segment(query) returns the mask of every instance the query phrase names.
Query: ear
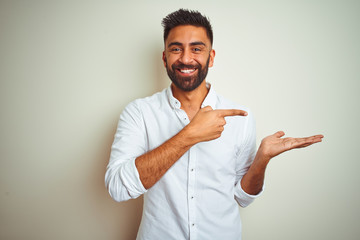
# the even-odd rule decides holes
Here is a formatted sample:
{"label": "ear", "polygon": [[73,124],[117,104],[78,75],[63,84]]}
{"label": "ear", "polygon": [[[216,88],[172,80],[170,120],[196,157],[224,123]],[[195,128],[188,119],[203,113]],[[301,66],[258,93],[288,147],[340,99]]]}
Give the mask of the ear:
{"label": "ear", "polygon": [[209,67],[212,67],[214,62],[215,54],[215,50],[213,49],[211,49],[210,54]]}
{"label": "ear", "polygon": [[163,61],[164,66],[166,69],[166,60],[165,51],[163,51],[162,59]]}

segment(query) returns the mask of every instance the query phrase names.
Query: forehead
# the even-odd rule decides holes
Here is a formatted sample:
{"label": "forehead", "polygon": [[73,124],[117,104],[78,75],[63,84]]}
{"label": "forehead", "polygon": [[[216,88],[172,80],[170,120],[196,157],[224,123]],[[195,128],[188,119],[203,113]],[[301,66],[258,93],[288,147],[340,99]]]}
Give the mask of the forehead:
{"label": "forehead", "polygon": [[198,27],[190,25],[186,25],[184,26],[178,26],[170,30],[170,31],[165,43],[167,47],[167,45],[172,42],[177,42],[181,43],[185,45],[190,43],[193,42],[200,42],[198,41],[204,42],[208,47],[210,44],[210,40],[207,35],[205,28],[201,27]]}

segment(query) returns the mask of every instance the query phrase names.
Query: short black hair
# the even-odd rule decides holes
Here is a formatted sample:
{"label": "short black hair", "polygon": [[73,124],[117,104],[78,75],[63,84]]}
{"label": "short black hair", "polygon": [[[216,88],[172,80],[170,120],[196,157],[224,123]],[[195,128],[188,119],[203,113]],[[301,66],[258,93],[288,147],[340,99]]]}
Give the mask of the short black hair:
{"label": "short black hair", "polygon": [[197,11],[184,9],[180,9],[167,15],[162,21],[162,25],[164,28],[164,42],[165,42],[169,34],[170,30],[178,26],[189,25],[195,26],[198,27],[204,27],[206,31],[208,37],[210,40],[212,46],[213,42],[213,34],[212,27],[208,18]]}

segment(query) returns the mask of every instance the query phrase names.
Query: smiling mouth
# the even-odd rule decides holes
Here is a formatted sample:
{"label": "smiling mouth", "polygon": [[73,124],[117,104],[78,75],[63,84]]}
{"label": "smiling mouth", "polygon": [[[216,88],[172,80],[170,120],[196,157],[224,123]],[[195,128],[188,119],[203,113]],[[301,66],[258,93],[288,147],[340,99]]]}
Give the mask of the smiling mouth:
{"label": "smiling mouth", "polygon": [[189,74],[195,72],[196,68],[192,69],[178,69],[178,71],[182,72],[180,73]]}

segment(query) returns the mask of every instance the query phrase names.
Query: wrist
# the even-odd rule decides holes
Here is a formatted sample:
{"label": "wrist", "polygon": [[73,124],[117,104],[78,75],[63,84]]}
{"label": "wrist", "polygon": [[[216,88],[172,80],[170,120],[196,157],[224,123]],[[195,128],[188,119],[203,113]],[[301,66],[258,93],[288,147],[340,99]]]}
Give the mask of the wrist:
{"label": "wrist", "polygon": [[178,138],[179,136],[180,140],[185,146],[190,148],[191,147],[197,143],[196,138],[194,132],[189,125],[186,125],[178,134]]}
{"label": "wrist", "polygon": [[267,165],[271,159],[270,155],[263,149],[261,145],[260,146],[257,152],[255,159],[260,162],[263,163],[265,163]]}

